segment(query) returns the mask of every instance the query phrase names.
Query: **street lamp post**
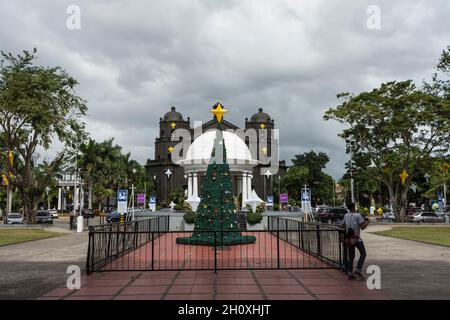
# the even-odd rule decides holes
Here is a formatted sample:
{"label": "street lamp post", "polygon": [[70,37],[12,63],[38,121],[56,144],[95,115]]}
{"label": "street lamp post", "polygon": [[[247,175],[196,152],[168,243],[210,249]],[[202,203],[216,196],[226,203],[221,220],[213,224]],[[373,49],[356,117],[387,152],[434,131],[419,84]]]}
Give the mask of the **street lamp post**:
{"label": "street lamp post", "polygon": [[350,153],[350,179],[351,187],[351,202],[354,203],[355,203],[354,185],[353,172],[353,151],[354,141],[350,140],[346,140],[346,142],[350,144],[350,149],[349,147]]}
{"label": "street lamp post", "polygon": [[50,200],[49,193],[51,189],[47,186],[45,189],[46,194],[47,198],[47,210],[51,209],[50,208]]}
{"label": "street lamp post", "polygon": [[443,204],[445,219],[445,223],[448,224],[449,224],[449,213],[447,211],[447,207],[446,188],[446,184],[444,180],[444,186],[443,191],[444,193]]}

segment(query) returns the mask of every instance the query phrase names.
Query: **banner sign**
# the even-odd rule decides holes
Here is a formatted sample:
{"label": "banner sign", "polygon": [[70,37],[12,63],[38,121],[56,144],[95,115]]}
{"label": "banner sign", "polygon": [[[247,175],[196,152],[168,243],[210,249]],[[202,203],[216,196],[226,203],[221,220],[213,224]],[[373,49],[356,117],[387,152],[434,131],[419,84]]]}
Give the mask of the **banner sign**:
{"label": "banner sign", "polygon": [[127,213],[128,203],[128,190],[124,189],[122,190],[118,190],[117,209],[119,213]]}
{"label": "banner sign", "polygon": [[145,202],[145,194],[137,194],[137,203],[140,204],[144,204]]}
{"label": "banner sign", "polygon": [[272,195],[268,195],[267,198],[267,206],[269,207],[273,207],[274,203],[274,200]]}
{"label": "banner sign", "polygon": [[288,194],[284,193],[282,194],[280,194],[280,203],[288,203]]}
{"label": "banner sign", "polygon": [[156,196],[150,196],[149,199],[149,207],[150,211],[156,211]]}

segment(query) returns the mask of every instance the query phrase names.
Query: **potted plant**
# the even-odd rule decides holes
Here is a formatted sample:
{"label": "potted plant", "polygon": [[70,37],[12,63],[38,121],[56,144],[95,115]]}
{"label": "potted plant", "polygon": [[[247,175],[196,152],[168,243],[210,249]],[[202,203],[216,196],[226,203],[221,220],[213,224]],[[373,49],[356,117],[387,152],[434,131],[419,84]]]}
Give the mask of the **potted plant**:
{"label": "potted plant", "polygon": [[184,231],[193,231],[195,226],[195,223],[197,219],[197,215],[195,212],[191,211],[188,212],[183,215],[184,223]]}
{"label": "potted plant", "polygon": [[256,213],[250,212],[247,215],[246,219],[247,221],[247,230],[251,231],[254,230],[262,230],[264,229],[263,222],[262,224],[263,217],[261,213],[259,212],[254,212]]}

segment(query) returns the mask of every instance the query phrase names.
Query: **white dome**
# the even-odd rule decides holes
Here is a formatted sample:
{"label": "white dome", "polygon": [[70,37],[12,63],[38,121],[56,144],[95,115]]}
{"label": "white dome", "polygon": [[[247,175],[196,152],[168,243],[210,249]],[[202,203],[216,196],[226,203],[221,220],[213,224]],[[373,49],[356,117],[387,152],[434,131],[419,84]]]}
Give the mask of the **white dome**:
{"label": "white dome", "polygon": [[[182,162],[189,162],[193,161],[198,162],[208,163],[210,159],[214,144],[214,141],[216,137],[217,131],[213,130],[214,131],[208,131],[204,133],[196,139],[194,141],[190,146],[186,154],[186,158]],[[222,131],[225,143],[227,158],[227,163],[242,162],[255,162],[252,158],[250,151],[243,140],[238,135],[226,131]]]}

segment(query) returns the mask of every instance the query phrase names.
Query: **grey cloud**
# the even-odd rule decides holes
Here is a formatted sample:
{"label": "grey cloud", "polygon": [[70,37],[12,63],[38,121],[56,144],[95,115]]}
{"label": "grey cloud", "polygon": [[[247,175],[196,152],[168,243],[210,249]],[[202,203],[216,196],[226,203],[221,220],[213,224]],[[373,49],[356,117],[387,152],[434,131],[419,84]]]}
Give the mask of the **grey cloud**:
{"label": "grey cloud", "polygon": [[[260,1],[123,1],[51,0],[32,1],[19,0],[0,3],[0,46],[3,51],[19,52],[23,49],[39,48],[39,62],[48,65],[60,65],[80,81],[79,92],[89,103],[88,127],[95,139],[113,138],[142,163],[153,155],[153,145],[159,119],[174,104],[186,119],[208,121],[211,117],[208,109],[218,100],[231,110],[226,119],[242,127],[245,117],[250,117],[260,106],[273,117],[280,132],[282,157],[289,163],[294,154],[312,149],[327,152],[332,159],[326,170],[337,179],[342,175],[347,157],[343,142],[336,135],[342,128],[339,123],[322,121],[323,112],[339,103],[335,95],[341,91],[358,92],[370,89],[384,81],[410,79],[418,82],[431,75],[441,51],[448,43],[450,32],[450,2],[445,0],[427,1],[376,1],[381,9],[381,30],[372,31],[366,28],[366,9],[373,1]],[[66,7],[71,4],[79,5],[82,13],[82,29],[73,31],[66,28]]]}

